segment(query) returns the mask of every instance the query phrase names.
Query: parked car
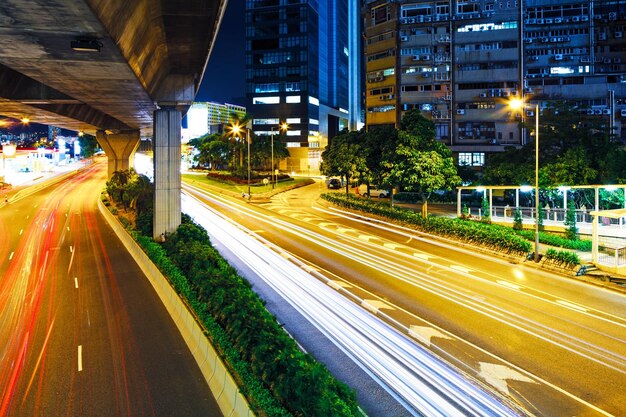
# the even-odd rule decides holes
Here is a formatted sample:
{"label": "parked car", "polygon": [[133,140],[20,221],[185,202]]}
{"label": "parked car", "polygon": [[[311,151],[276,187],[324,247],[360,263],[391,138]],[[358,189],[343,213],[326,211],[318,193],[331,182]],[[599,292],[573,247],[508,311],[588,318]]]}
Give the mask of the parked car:
{"label": "parked car", "polygon": [[330,178],[327,182],[327,188],[330,189],[340,189],[342,186],[341,181],[337,178]]}
{"label": "parked car", "polygon": [[364,196],[367,197],[374,197],[385,198],[389,196],[390,194],[388,190],[380,189],[375,186],[370,186],[369,194],[368,195],[367,185],[365,184],[361,184],[358,189],[359,193]]}

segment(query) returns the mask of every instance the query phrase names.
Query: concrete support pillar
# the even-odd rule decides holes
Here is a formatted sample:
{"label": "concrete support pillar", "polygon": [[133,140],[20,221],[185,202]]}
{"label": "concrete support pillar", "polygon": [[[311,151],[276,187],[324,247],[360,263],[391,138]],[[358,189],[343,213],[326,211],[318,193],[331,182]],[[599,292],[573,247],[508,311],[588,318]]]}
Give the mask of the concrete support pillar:
{"label": "concrete support pillar", "polygon": [[461,188],[458,188],[457,191],[457,217],[461,217],[462,212],[461,201]]}
{"label": "concrete support pillar", "polygon": [[104,131],[96,131],[96,137],[97,141],[104,151],[108,159],[108,178],[111,178],[113,173],[120,170],[127,170],[133,167],[134,161],[134,154],[138,147],[140,142],[140,134],[139,130],[129,130],[113,134],[109,134]]}
{"label": "concrete support pillar", "polygon": [[180,111],[170,108],[166,108],[154,111],[154,132],[153,151],[155,192],[154,197],[154,217],[153,236],[155,240],[161,239],[164,234],[174,232],[181,223],[181,123],[182,115]]}

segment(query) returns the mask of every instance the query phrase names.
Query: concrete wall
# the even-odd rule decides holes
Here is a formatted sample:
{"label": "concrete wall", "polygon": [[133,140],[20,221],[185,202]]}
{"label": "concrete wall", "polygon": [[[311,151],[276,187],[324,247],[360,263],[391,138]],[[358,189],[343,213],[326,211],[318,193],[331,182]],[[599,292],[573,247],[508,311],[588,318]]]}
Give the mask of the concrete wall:
{"label": "concrete wall", "polygon": [[99,209],[107,221],[148,278],[153,287],[174,321],[202,372],[224,416],[235,417],[250,417],[254,416],[246,400],[240,392],[237,385],[196,321],[178,295],[172,288],[167,280],[123,227],[104,205],[102,201],[98,200]]}

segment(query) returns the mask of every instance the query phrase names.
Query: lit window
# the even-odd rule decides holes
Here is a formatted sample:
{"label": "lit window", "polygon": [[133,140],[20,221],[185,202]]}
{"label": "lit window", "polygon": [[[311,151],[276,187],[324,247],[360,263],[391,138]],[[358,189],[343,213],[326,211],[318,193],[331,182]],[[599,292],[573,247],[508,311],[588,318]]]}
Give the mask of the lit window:
{"label": "lit window", "polygon": [[309,124],[318,125],[319,125],[319,121],[316,119],[314,119],[310,118],[309,120]]}
{"label": "lit window", "polygon": [[317,98],[309,96],[309,103],[315,105],[315,106],[319,106],[319,100]]}
{"label": "lit window", "polygon": [[300,103],[301,101],[301,100],[300,96],[286,96],[286,103]]}
{"label": "lit window", "polygon": [[293,147],[301,147],[300,144],[300,142],[287,142],[286,145],[288,148]]}
{"label": "lit window", "polygon": [[299,136],[301,135],[301,131],[299,130],[288,130],[286,134],[288,136]]}
{"label": "lit window", "polygon": [[485,159],[485,153],[480,153],[460,152],[458,158],[458,162],[459,166],[483,166]]}
{"label": "lit window", "polygon": [[279,104],[280,102],[280,97],[276,96],[272,96],[268,97],[254,97],[253,100],[253,104]]}
{"label": "lit window", "polygon": [[287,118],[286,121],[287,124],[296,124],[301,123],[301,119],[299,118]]}
{"label": "lit window", "polygon": [[271,119],[253,119],[253,124],[258,125],[274,125],[279,124],[279,119],[275,119],[269,118]]}
{"label": "lit window", "polygon": [[573,68],[567,67],[554,67],[550,68],[550,73],[553,74],[571,74],[575,72]]}
{"label": "lit window", "polygon": [[344,113],[348,113],[348,110],[341,108],[339,108],[339,111]]}

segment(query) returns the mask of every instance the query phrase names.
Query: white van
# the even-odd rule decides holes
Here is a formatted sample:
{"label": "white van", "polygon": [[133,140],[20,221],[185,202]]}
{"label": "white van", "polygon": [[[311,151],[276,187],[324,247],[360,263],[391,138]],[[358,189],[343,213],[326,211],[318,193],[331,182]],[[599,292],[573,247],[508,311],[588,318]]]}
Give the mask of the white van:
{"label": "white van", "polygon": [[362,195],[366,197],[374,197],[385,198],[389,196],[389,190],[379,189],[374,186],[370,186],[369,194],[368,196],[367,185],[365,184],[361,184],[358,189],[359,193]]}

